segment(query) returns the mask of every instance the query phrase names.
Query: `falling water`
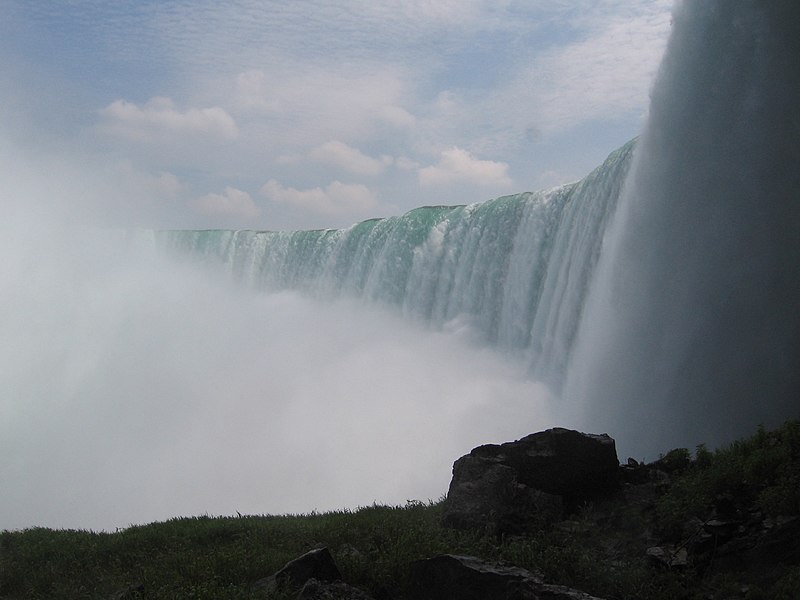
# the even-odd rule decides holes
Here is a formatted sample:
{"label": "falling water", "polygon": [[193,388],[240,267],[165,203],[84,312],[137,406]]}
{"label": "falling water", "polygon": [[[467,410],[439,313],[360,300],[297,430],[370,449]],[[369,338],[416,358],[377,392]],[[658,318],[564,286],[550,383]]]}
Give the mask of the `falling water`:
{"label": "falling water", "polygon": [[653,91],[649,118],[615,217],[607,233],[566,384],[566,400],[578,404],[583,421],[618,431],[623,427],[628,445],[635,449],[723,442],[750,432],[759,423],[774,425],[800,411],[800,98],[800,5],[795,2],[730,2],[721,0],[683,3],[675,13],[673,33]]}

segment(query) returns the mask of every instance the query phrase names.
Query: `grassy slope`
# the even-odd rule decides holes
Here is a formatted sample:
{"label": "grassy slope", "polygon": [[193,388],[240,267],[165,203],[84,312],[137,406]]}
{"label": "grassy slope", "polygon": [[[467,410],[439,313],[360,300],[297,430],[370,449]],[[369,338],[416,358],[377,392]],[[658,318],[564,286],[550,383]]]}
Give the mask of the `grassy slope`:
{"label": "grassy slope", "polygon": [[693,460],[687,450],[676,450],[666,456],[677,466],[671,487],[654,497],[633,503],[621,495],[584,508],[566,522],[525,537],[499,539],[489,531],[470,533],[448,530],[439,526],[440,503],[412,503],[403,507],[372,506],[353,511],[293,516],[252,516],[237,518],[186,518],[134,527],[113,534],[82,531],[57,531],[39,528],[0,533],[0,598],[107,598],[132,586],[143,586],[145,594],[128,593],[122,597],[171,598],[241,598],[264,597],[251,592],[251,585],[309,549],[323,545],[330,548],[345,580],[376,595],[388,590],[392,598],[403,598],[409,562],[445,552],[477,555],[488,560],[503,560],[542,573],[547,581],[572,586],[606,598],[657,599],[692,598],[774,598],[790,600],[800,597],[800,568],[795,564],[779,568],[771,579],[753,584],[742,574],[685,569],[672,571],[649,566],[644,555],[647,535],[679,536],[680,526],[692,517],[706,518],[715,498],[728,494],[771,515],[800,514],[800,421],[791,421],[772,433],[761,430],[754,436],[713,453],[700,447]]}

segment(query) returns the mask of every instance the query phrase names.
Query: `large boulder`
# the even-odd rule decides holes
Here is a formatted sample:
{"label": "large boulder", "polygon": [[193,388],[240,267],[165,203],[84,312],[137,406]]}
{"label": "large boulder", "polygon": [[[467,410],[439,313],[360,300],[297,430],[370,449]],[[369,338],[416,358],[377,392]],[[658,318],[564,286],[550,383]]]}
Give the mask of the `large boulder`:
{"label": "large boulder", "polygon": [[448,526],[463,528],[479,528],[491,524],[501,532],[512,533],[524,530],[527,524],[542,519],[551,520],[559,518],[563,507],[573,508],[583,502],[604,494],[616,485],[619,467],[614,440],[606,434],[594,435],[561,428],[554,428],[543,432],[532,434],[513,442],[480,446],[454,463],[453,474],[444,508],[443,523]]}

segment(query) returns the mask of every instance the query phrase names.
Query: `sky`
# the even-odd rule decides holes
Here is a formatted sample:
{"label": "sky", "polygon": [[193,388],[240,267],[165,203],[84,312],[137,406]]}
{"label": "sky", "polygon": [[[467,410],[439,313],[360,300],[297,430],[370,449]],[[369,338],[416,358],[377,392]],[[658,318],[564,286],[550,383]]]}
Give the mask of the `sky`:
{"label": "sky", "polygon": [[109,2],[98,0],[44,1],[1,0],[0,9],[0,168],[7,173],[28,173],[32,179],[48,179],[51,186],[42,212],[60,219],[115,227],[289,229],[343,227],[367,218],[401,214],[419,205],[473,203],[509,193],[535,190],[577,180],[601,163],[608,153],[641,132],[647,109],[649,92],[670,28],[671,0],[588,1],[440,0],[270,2],[243,0],[223,3],[200,0]]}

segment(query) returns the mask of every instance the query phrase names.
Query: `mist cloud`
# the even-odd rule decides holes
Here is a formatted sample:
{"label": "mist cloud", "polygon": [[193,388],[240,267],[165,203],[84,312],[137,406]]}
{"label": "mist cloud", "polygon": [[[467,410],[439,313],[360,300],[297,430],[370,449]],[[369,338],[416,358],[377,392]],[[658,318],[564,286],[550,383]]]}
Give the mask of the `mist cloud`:
{"label": "mist cloud", "polygon": [[128,253],[123,232],[21,228],[4,233],[3,252],[9,258],[1,272],[3,290],[0,325],[5,337],[1,358],[0,451],[4,457],[0,480],[0,528],[47,526],[110,529],[179,515],[296,512],[438,497],[445,492],[453,460],[479,443],[509,439],[549,425],[547,392],[502,358],[447,334],[422,331],[391,314],[343,301],[325,304],[291,293],[254,293],[235,287],[226,276],[158,260],[147,252]]}

